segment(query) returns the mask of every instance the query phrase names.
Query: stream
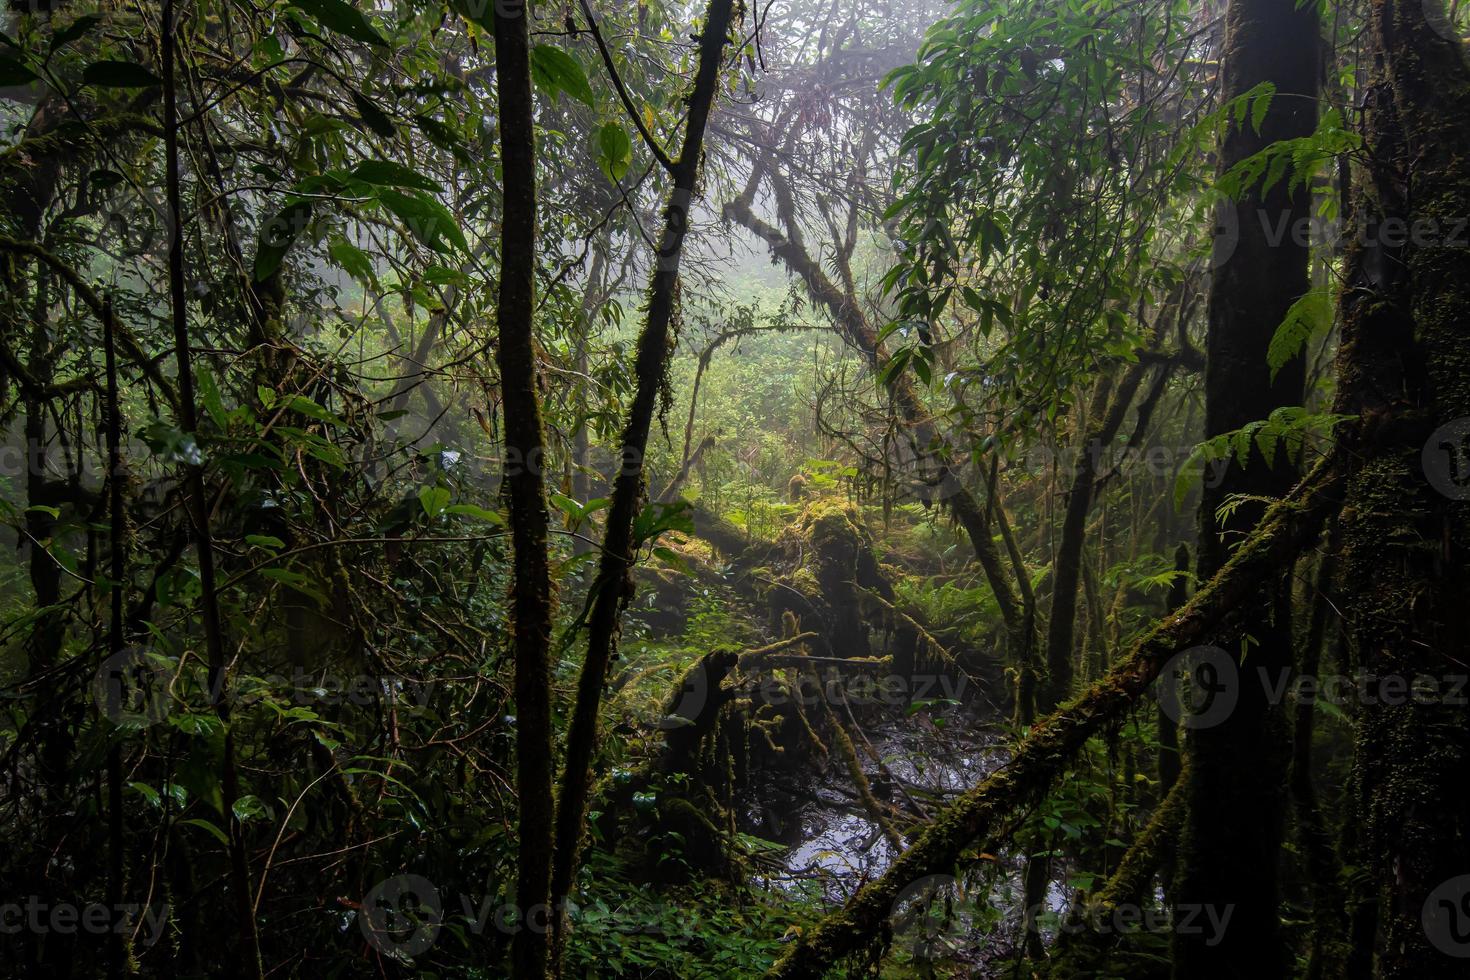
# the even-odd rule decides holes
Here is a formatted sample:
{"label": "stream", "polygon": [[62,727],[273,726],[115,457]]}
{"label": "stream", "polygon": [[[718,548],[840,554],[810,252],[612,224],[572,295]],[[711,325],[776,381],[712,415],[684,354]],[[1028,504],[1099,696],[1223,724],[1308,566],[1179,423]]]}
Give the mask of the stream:
{"label": "stream", "polygon": [[[885,872],[899,854],[859,798],[840,755],[833,750],[822,772],[766,772],[748,789],[742,813],[742,831],[785,846],[752,881],[760,887],[802,894],[835,908],[864,884]],[[932,705],[909,716],[891,710],[875,717],[859,717],[864,735],[893,778],[889,780],[855,735],[858,751],[875,796],[910,814],[915,803],[932,815],[950,800],[977,785],[1009,759],[1004,712],[986,697],[994,688],[989,677],[964,704]],[[998,977],[1011,971],[1023,930],[1024,856],[1002,851],[959,879],[937,875],[910,884],[895,903],[893,954],[935,967],[945,963],[971,977]],[[1065,876],[1054,866],[1046,897],[1047,910],[1060,915],[1066,908]]]}

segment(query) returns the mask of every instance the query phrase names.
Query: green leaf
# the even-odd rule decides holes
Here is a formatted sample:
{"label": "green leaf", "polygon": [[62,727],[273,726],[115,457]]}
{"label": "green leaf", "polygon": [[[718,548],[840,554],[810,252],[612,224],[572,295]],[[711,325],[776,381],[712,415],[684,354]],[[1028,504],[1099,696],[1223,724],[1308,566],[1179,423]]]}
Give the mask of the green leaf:
{"label": "green leaf", "polygon": [[451,493],[447,488],[426,486],[420,489],[418,496],[419,501],[424,512],[428,517],[433,518],[438,516],[445,511],[451,498]]}
{"label": "green leaf", "polygon": [[231,809],[235,819],[242,823],[258,818],[269,818],[271,814],[270,807],[256,795],[251,794],[242,796],[234,802]]}
{"label": "green leaf", "polygon": [[220,393],[212,373],[206,369],[201,369],[198,378],[200,396],[206,411],[217,426],[224,428],[228,421],[228,414],[225,409]]}
{"label": "green leaf", "polygon": [[1262,86],[1258,86],[1259,92],[1255,97],[1252,107],[1252,114],[1251,123],[1254,131],[1259,134],[1271,105],[1275,89],[1270,83],[1263,83]]}
{"label": "green leaf", "polygon": [[635,520],[633,534],[636,546],[653,540],[666,531],[678,531],[691,534],[693,529],[692,517],[689,512],[691,505],[687,500],[677,500],[671,503],[651,502],[645,506]]}
{"label": "green leaf", "polygon": [[386,48],[388,43],[371,23],[365,15],[344,0],[292,0],[292,5],[306,12],[323,26],[337,33],[358,41]]}
{"label": "green leaf", "polygon": [[467,253],[469,247],[464,235],[451,213],[439,202],[420,193],[407,194],[383,187],[378,193],[379,201],[406,225],[413,236],[428,248],[440,252],[447,252],[452,245]]}
{"label": "green leaf", "polygon": [[506,523],[504,516],[498,512],[470,504],[457,504],[444,508],[444,513],[468,517],[484,521],[496,526],[502,526]]}
{"label": "green leaf", "polygon": [[896,349],[886,364],[881,367],[877,374],[877,379],[880,385],[891,385],[900,375],[913,356],[914,348],[907,346]]}
{"label": "green leaf", "polygon": [[285,542],[277,537],[266,535],[246,535],[244,539],[246,543],[252,546],[259,547],[274,551],[285,547]]}
{"label": "green leaf", "polygon": [[350,96],[362,122],[373,132],[384,139],[394,139],[397,134],[396,127],[390,117],[370,99],[357,91],[351,91]]}
{"label": "green leaf", "polygon": [[102,21],[103,17],[98,14],[88,14],[79,17],[66,27],[55,34],[50,43],[50,50],[54,52],[74,40],[89,32],[94,26]]}
{"label": "green leaf", "polygon": [[612,183],[619,183],[626,174],[631,164],[632,158],[631,139],[620,124],[610,122],[600,127],[596,139],[597,164]]}
{"label": "green leaf", "polygon": [[262,385],[257,385],[256,391],[257,397],[264,408],[269,410],[275,406],[278,397],[275,391]]}
{"label": "green leaf", "polygon": [[311,399],[304,396],[297,395],[290,398],[289,409],[329,424],[340,426],[346,424],[341,419]]}
{"label": "green leaf", "polygon": [[271,568],[261,570],[260,574],[265,577],[313,599],[323,606],[327,606],[327,599],[319,590],[313,587],[313,581],[308,575],[280,568]]}
{"label": "green leaf", "polygon": [[589,106],[593,106],[593,94],[587,78],[579,62],[569,54],[552,45],[540,44],[531,49],[531,72],[535,84],[554,99],[563,92]]}
{"label": "green leaf", "polygon": [[1307,292],[1290,307],[1283,321],[1275,331],[1268,347],[1267,360],[1273,382],[1281,368],[1299,354],[1310,339],[1323,333],[1330,328],[1332,321],[1332,298],[1329,290],[1315,289]]}
{"label": "green leaf", "polygon": [[431,143],[440,149],[450,152],[458,163],[468,166],[475,160],[465,146],[464,142],[450,125],[428,114],[419,114],[414,116],[414,123]]}
{"label": "green leaf", "polygon": [[0,87],[19,86],[38,80],[38,75],[17,58],[8,56],[0,56]]}
{"label": "green leaf", "polygon": [[216,825],[210,821],[199,818],[190,818],[179,821],[180,825],[185,825],[197,827],[208,832],[218,840],[223,845],[228,846],[229,842],[228,838],[224,832]]}
{"label": "green leaf", "polygon": [[152,806],[157,807],[161,804],[161,795],[155,788],[148,784],[134,781],[129,783],[129,787],[144,797]]}
{"label": "green leaf", "polygon": [[674,569],[681,574],[692,577],[694,573],[683,556],[664,546],[659,546],[652,549],[652,554],[661,561]]}
{"label": "green leaf", "polygon": [[129,62],[103,60],[87,65],[83,72],[82,84],[100,87],[143,88],[161,85],[161,79],[143,66]]}
{"label": "green leaf", "polygon": [[313,204],[309,201],[299,201],[288,205],[262,226],[253,271],[255,281],[262,282],[268,279],[278,270],[291,246],[311,221],[313,214]]}
{"label": "green leaf", "polygon": [[328,255],[338,267],[359,281],[371,285],[377,281],[371,259],[367,253],[340,236],[333,236],[328,248]]}
{"label": "green leaf", "polygon": [[404,187],[436,193],[444,193],[442,185],[410,168],[392,161],[375,159],[361,162],[349,173],[352,178],[372,185]]}

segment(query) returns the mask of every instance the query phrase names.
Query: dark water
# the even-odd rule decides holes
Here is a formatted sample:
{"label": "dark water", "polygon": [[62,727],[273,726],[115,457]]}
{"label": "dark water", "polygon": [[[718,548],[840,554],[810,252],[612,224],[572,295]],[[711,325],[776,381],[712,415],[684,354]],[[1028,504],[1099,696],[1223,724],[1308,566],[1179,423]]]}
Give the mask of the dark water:
{"label": "dark water", "polygon": [[[770,856],[754,884],[815,898],[825,905],[838,906],[866,882],[881,875],[897,857],[896,850],[864,807],[835,746],[821,771],[768,773],[753,780],[744,809],[745,832],[786,846]],[[894,932],[892,956],[903,962],[941,971],[940,975],[997,976],[1009,973],[1022,932],[1024,859],[1004,850],[956,879],[941,875],[907,884],[889,920]],[[908,717],[902,710],[858,717],[861,727],[887,770],[886,775],[855,736],[858,753],[875,794],[908,815],[916,804],[932,816],[955,797],[978,784],[1010,758],[1002,711],[983,693],[960,705],[926,709]],[[1048,910],[1060,914],[1068,901],[1065,888],[1054,879],[1045,898]]]}

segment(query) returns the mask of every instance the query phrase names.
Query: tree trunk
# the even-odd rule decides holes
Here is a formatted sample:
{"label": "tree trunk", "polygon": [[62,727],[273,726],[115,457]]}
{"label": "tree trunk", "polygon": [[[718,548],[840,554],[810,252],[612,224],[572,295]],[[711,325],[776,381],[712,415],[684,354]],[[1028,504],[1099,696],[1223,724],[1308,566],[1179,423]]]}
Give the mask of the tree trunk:
{"label": "tree trunk", "polygon": [[[1377,917],[1376,976],[1387,978],[1464,976],[1470,868],[1470,782],[1470,714],[1459,682],[1470,659],[1470,576],[1467,571],[1470,525],[1463,474],[1466,416],[1470,414],[1470,251],[1456,235],[1470,213],[1470,175],[1462,157],[1470,132],[1470,74],[1461,51],[1429,27],[1421,0],[1378,0],[1371,7],[1376,66],[1368,103],[1370,180],[1356,195],[1342,306],[1339,411],[1357,413],[1363,418],[1350,443],[1354,463],[1341,522],[1340,606],[1347,613],[1350,644],[1364,673],[1378,678],[1360,703],[1354,782],[1359,838],[1355,863],[1371,871],[1372,884],[1354,903],[1355,941]],[[1394,230],[1396,220],[1415,230],[1412,240]],[[1370,965],[1360,959],[1349,968],[1365,974]]]}
{"label": "tree trunk", "polygon": [[1086,533],[1086,524],[1093,500],[1094,484],[1102,472],[1100,465],[1103,452],[1115,437],[1149,366],[1142,359],[1128,369],[1109,406],[1105,399],[1107,386],[1103,384],[1089,414],[1089,423],[1098,427],[1089,432],[1081,448],[1067,499],[1061,537],[1056,558],[1052,600],[1048,622],[1046,651],[1047,681],[1043,686],[1042,709],[1048,711],[1069,695],[1074,675],[1074,641],[1076,612]]}
{"label": "tree trunk", "polygon": [[[1281,708],[1270,703],[1257,667],[1274,677],[1292,667],[1289,588],[1281,573],[1256,599],[1248,659],[1240,644],[1231,644],[1230,655],[1249,664],[1237,673],[1238,701],[1220,725],[1192,729],[1188,743],[1187,806],[1174,898],[1179,905],[1234,907],[1230,928],[1216,941],[1200,932],[1175,932],[1174,975],[1179,978],[1250,977],[1261,980],[1284,975],[1287,955],[1278,930],[1278,872],[1285,803],[1287,733]],[[1225,208],[1225,227],[1235,226],[1235,236],[1217,235],[1207,340],[1205,436],[1212,437],[1267,417],[1275,408],[1300,404],[1305,370],[1297,358],[1272,377],[1266,357],[1270,341],[1293,303],[1309,290],[1308,247],[1294,236],[1311,215],[1308,191],[1290,192],[1285,179],[1264,192],[1253,186]],[[1222,99],[1233,100],[1265,82],[1276,88],[1261,127],[1231,126],[1221,146],[1221,167],[1226,170],[1277,141],[1310,135],[1315,129],[1320,29],[1318,8],[1268,0],[1232,0],[1227,7]],[[1230,551],[1259,521],[1264,505],[1247,501],[1222,522],[1216,512],[1229,495],[1281,496],[1296,480],[1295,470],[1280,451],[1271,467],[1253,444],[1248,464],[1232,461],[1221,482],[1203,489],[1200,514],[1199,577],[1208,580],[1222,567]]]}
{"label": "tree trunk", "polygon": [[501,228],[501,270],[497,311],[498,341],[496,356],[502,390],[506,454],[505,474],[514,559],[512,595],[518,810],[518,858],[516,900],[521,919],[511,945],[515,976],[529,980],[547,976],[550,962],[548,921],[552,851],[553,771],[550,672],[554,598],[548,556],[548,517],[544,481],[547,458],[538,388],[533,322],[536,257],[536,186],[534,128],[527,17],[525,5],[497,4],[493,16],[504,200]]}
{"label": "tree trunk", "polygon": [[[707,121],[716,93],[723,52],[731,25],[732,0],[710,0],[701,34],[699,59],[680,156],[673,166],[673,189],[660,236],[645,325],[638,340],[635,362],[636,390],[623,431],[622,446],[588,620],[588,645],[567,740],[567,749],[556,813],[552,892],[552,908],[559,908],[570,893],[580,850],[601,696],[610,662],[615,654],[620,615],[632,592],[631,572],[635,556],[634,524],[643,498],[643,466],[648,437],[672,347],[671,327],[677,302],[679,264],[688,225]],[[561,942],[562,916],[553,917],[557,948]]]}

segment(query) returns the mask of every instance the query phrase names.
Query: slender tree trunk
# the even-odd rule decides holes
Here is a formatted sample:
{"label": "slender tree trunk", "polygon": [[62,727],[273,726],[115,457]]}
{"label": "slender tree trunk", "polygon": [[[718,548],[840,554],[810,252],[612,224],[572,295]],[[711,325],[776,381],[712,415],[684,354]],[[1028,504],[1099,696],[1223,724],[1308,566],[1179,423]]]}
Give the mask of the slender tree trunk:
{"label": "slender tree trunk", "polygon": [[[1221,724],[1190,731],[1187,806],[1174,898],[1181,905],[1233,907],[1231,924],[1218,942],[1198,932],[1175,932],[1174,975],[1179,978],[1246,977],[1263,980],[1284,975],[1287,957],[1278,929],[1278,872],[1286,794],[1287,730],[1280,706],[1271,704],[1257,667],[1275,677],[1292,667],[1289,588],[1282,575],[1257,600],[1247,665],[1237,672],[1237,704]],[[1224,227],[1236,229],[1234,235],[1217,235],[1207,340],[1205,436],[1210,437],[1267,417],[1275,408],[1301,403],[1304,367],[1297,358],[1272,377],[1266,354],[1272,337],[1293,303],[1309,290],[1308,247],[1295,237],[1300,223],[1310,220],[1310,194],[1281,180],[1264,193],[1253,187],[1225,209]],[[1233,99],[1266,82],[1276,88],[1259,131],[1248,124],[1230,128],[1221,146],[1221,168],[1227,169],[1277,141],[1309,135],[1316,127],[1320,29],[1318,7],[1271,0],[1231,0],[1227,8],[1222,98]],[[1218,507],[1229,495],[1281,496],[1298,476],[1281,451],[1271,467],[1254,445],[1248,466],[1233,460],[1219,484],[1204,486],[1200,511],[1199,576],[1206,581],[1223,566],[1230,550],[1255,526],[1263,511],[1261,503],[1242,503],[1225,522],[1217,518]],[[1241,662],[1242,643],[1226,651]]]}
{"label": "slender tree trunk", "polygon": [[[1302,697],[1295,706],[1291,787],[1295,812],[1298,843],[1304,855],[1312,907],[1313,933],[1305,980],[1316,980],[1324,975],[1326,951],[1341,933],[1343,905],[1339,897],[1340,864],[1333,846],[1333,839],[1320,808],[1313,780],[1312,767],[1316,706],[1312,698]],[[1312,680],[1320,676],[1321,654],[1333,605],[1331,595],[1340,535],[1335,521],[1328,534],[1326,549],[1319,566],[1307,633],[1302,645],[1298,675]]]}
{"label": "slender tree trunk", "polygon": [[[206,645],[211,702],[224,727],[221,802],[229,827],[230,882],[235,904],[240,945],[235,962],[237,975],[260,978],[264,975],[258,941],[243,826],[233,812],[239,791],[227,688],[227,667],[219,605],[209,503],[201,463],[184,463],[184,483],[188,499],[188,514],[197,551],[201,592],[200,606]],[[162,8],[161,47],[163,78],[166,196],[169,225],[168,273],[170,306],[177,373],[179,427],[192,437],[199,430],[187,314],[182,214],[178,108],[175,75],[178,35],[181,29],[174,0],[165,0]]]}
{"label": "slender tree trunk", "polygon": [[[126,650],[125,607],[129,591],[127,587],[127,543],[123,461],[121,446],[122,421],[119,402],[113,317],[103,316],[106,383],[106,438],[108,458],[107,478],[109,523],[110,579],[109,603],[110,623],[108,636],[110,657],[119,657]],[[123,778],[121,732],[111,732],[105,766],[108,824],[108,862],[107,899],[111,908],[122,908],[125,889],[126,856],[124,850]],[[109,978],[121,978],[126,974],[130,948],[128,935],[120,931],[108,938],[107,969]]]}
{"label": "slender tree trunk", "polygon": [[550,881],[553,839],[553,745],[550,683],[554,596],[548,557],[548,518],[544,480],[547,458],[540,404],[533,323],[536,257],[536,185],[533,107],[527,6],[500,3],[495,6],[494,29],[504,202],[501,229],[501,270],[497,311],[498,343],[496,353],[503,399],[506,455],[505,470],[514,556],[512,646],[514,653],[518,811],[518,861],[516,899],[521,920],[511,945],[515,976],[527,980],[548,976],[549,962]]}
{"label": "slender tree trunk", "polygon": [[[678,298],[678,271],[700,164],[706,125],[715,96],[731,22],[732,0],[710,0],[700,37],[699,59],[680,155],[673,168],[673,190],[666,210],[650,289],[647,319],[638,341],[635,361],[636,389],[622,435],[622,447],[588,619],[588,645],[568,734],[565,763],[557,805],[551,897],[553,908],[559,908],[570,893],[580,851],[601,697],[609,665],[615,654],[621,613],[632,592],[631,572],[635,557],[634,524],[644,496],[644,462],[648,437],[672,347],[671,327]],[[562,915],[553,917],[558,951],[564,927]]]}
{"label": "slender tree trunk", "polygon": [[1102,472],[1102,454],[1115,437],[1150,366],[1141,360],[1128,369],[1109,406],[1105,399],[1107,385],[1102,386],[1089,414],[1089,425],[1097,425],[1087,435],[1081,448],[1067,498],[1061,537],[1054,566],[1052,603],[1048,620],[1046,649],[1047,681],[1042,688],[1042,710],[1049,710],[1068,696],[1073,681],[1075,624],[1087,520],[1094,497],[1094,484]]}
{"label": "slender tree trunk", "polygon": [[[1157,766],[1161,797],[1169,794],[1180,773],[1181,758],[1179,754],[1178,731],[1174,718],[1177,709],[1168,710],[1161,704],[1158,711],[1158,724],[1160,749]],[[1187,545],[1180,543],[1175,552],[1175,571],[1178,575],[1171,584],[1166,603],[1166,613],[1173,614],[1187,602],[1189,594],[1188,581],[1186,575],[1190,567],[1190,553]]]}

